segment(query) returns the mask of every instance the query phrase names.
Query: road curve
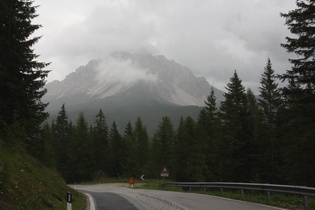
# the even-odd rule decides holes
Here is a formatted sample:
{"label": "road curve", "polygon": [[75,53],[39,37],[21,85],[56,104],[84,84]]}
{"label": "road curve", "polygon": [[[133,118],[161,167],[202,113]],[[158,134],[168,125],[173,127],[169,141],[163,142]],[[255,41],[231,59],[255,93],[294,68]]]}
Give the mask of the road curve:
{"label": "road curve", "polygon": [[231,210],[229,209],[238,210],[269,210],[282,209],[279,208],[253,203],[206,195],[193,193],[188,193],[168,191],[149,190],[141,189],[134,189],[128,188],[128,184],[98,184],[96,185],[78,185],[74,186],[75,189],[84,193],[90,198],[91,205],[90,206],[90,210],[95,210],[93,209],[102,210],[110,209],[131,210],[174,210]]}

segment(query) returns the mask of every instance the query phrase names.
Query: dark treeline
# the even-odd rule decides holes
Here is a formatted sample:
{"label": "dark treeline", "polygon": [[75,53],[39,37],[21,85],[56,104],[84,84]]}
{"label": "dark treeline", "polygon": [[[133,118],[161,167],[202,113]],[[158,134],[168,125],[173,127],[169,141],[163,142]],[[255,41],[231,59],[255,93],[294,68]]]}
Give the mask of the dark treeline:
{"label": "dark treeline", "polygon": [[65,105],[63,105],[57,117],[49,126],[48,122],[42,127],[41,142],[36,149],[37,157],[49,166],[57,168],[68,182],[75,182],[86,181],[102,177],[127,177],[132,176],[139,177],[143,174],[148,178],[158,178],[163,167],[166,166],[169,170],[171,179],[178,181],[220,181],[251,182],[308,185],[314,186],[314,150],[310,149],[313,142],[313,138],[305,138],[303,130],[311,125],[296,124],[292,114],[294,107],[287,102],[288,100],[278,87],[276,75],[268,58],[264,72],[261,76],[259,97],[254,96],[250,89],[246,90],[236,70],[226,87],[225,99],[218,107],[213,89],[209,90],[209,95],[197,119],[190,117],[182,118],[178,127],[174,128],[171,119],[167,116],[162,118],[152,137],[148,136],[147,130],[140,117],[133,123],[127,122],[123,133],[119,133],[115,122],[111,125],[107,125],[106,116],[101,109],[96,113],[94,125],[88,125],[82,112],[74,124],[68,120]]}

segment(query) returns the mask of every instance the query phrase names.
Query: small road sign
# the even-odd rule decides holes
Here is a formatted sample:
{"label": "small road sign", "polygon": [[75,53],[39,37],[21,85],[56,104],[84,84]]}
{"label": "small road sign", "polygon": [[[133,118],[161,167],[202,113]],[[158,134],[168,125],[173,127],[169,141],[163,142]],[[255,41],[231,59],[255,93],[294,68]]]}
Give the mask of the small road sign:
{"label": "small road sign", "polygon": [[134,181],[133,177],[130,177],[129,182],[128,180],[129,186],[131,186],[133,189],[134,185],[135,181]]}
{"label": "small road sign", "polygon": [[161,177],[168,177],[169,175],[169,173],[165,165],[160,174]]}

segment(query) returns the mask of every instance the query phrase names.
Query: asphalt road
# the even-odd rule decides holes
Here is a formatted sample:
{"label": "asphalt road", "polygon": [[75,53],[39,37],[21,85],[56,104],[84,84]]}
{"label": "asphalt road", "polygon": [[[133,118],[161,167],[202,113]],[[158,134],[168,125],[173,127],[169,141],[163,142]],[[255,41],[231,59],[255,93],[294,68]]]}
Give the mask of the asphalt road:
{"label": "asphalt road", "polygon": [[100,184],[96,185],[80,185],[74,186],[75,189],[84,193],[89,197],[90,203],[90,210],[113,210],[117,209],[122,210],[185,210],[250,210],[274,210],[279,208],[247,202],[234,200],[213,196],[192,193],[188,193],[168,191],[149,190],[128,188],[128,184]]}

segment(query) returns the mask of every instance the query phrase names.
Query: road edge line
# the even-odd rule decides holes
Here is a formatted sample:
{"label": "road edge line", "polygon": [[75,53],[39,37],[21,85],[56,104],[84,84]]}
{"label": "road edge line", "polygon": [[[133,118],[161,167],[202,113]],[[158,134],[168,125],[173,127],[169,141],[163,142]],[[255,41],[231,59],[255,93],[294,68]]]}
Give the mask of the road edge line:
{"label": "road edge line", "polygon": [[89,208],[86,209],[89,210],[87,209],[91,210],[96,210],[95,207],[94,200],[92,196],[88,193],[84,193],[89,199]]}

